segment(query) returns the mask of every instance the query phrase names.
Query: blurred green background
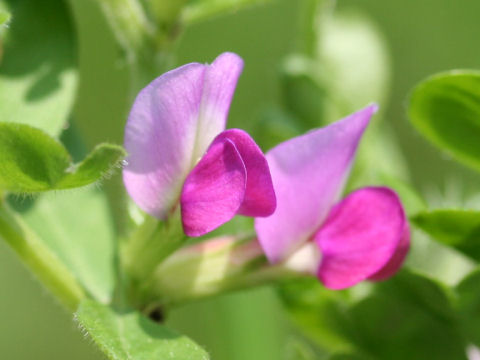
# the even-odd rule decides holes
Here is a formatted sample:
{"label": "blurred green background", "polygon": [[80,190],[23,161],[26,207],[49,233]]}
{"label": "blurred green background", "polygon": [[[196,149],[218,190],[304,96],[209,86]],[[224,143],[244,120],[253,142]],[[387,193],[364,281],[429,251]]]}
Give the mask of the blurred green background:
{"label": "blurred green background", "polygon": [[[421,0],[388,1],[368,0],[339,0],[338,11],[354,8],[366,14],[378,28],[388,49],[391,66],[390,95],[386,104],[385,120],[391,123],[411,170],[414,185],[428,197],[438,188],[447,198],[450,184],[461,179],[463,187],[458,197],[470,197],[478,186],[478,176],[442,155],[416,134],[406,120],[405,111],[408,92],[419,81],[433,73],[454,68],[480,68],[480,24],[478,20],[480,5],[479,1]],[[193,61],[208,62],[224,51],[234,51],[243,57],[246,65],[237,90],[229,118],[229,126],[252,129],[261,112],[267,105],[279,103],[280,91],[278,73],[281,59],[297,47],[297,26],[300,1],[272,0],[269,4],[244,10],[192,26],[184,34],[177,51],[177,64]],[[0,246],[0,335],[1,359],[102,359],[101,355],[76,327],[70,315],[64,311],[21,264],[11,250],[1,241]],[[181,308],[172,313],[169,322],[172,327],[189,335],[210,352],[213,359],[230,360],[281,359],[295,335],[295,331],[288,322],[272,290],[263,288],[204,301]],[[70,0],[77,29],[80,75],[80,85],[73,117],[77,126],[85,136],[89,148],[101,141],[122,142],[126,106],[117,99],[128,98],[127,84],[128,73],[103,17],[94,0]]]}

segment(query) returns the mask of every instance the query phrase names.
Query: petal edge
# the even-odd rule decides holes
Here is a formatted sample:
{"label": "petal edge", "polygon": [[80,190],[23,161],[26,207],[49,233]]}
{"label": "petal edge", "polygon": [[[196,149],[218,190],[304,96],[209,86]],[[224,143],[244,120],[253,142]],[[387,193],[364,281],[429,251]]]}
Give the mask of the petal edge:
{"label": "petal edge", "polygon": [[[328,289],[342,289],[350,287],[362,281],[381,273],[395,257],[404,237],[406,225],[406,216],[398,196],[390,189],[383,187],[368,187],[354,191],[334,207],[326,221],[315,235],[314,240],[319,247],[322,254],[322,260],[318,270],[318,276],[320,280]],[[399,265],[394,269],[396,271],[403,260],[395,265]],[[387,275],[392,275],[391,270]]]}
{"label": "petal edge", "polygon": [[228,139],[219,139],[214,141],[204,156],[188,176],[183,187],[180,202],[183,228],[186,235],[194,237],[203,235],[213,230],[233,218],[242,204],[245,195],[246,181],[246,170],[242,159],[233,142]]}

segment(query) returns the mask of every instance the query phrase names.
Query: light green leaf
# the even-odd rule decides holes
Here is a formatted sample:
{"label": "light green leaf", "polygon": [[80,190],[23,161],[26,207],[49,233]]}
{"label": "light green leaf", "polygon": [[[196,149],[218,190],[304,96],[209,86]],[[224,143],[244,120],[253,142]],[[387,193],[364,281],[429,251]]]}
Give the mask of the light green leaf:
{"label": "light green leaf", "polygon": [[0,188],[11,192],[26,193],[73,188],[87,185],[99,180],[118,165],[125,155],[125,151],[119,146],[104,144],[99,145],[84,161],[77,165],[73,164],[69,154],[62,144],[42,131],[24,124],[8,123],[0,123]]}
{"label": "light green leaf", "polygon": [[32,192],[48,190],[54,188],[56,184],[64,175],[65,170],[70,166],[70,156],[61,143],[49,136],[41,130],[26,125],[11,123],[0,123],[0,188],[15,192]]}
{"label": "light green leaf", "polygon": [[289,111],[308,129],[328,124],[364,107],[370,103],[381,103],[388,94],[388,84],[390,72],[390,63],[387,50],[380,33],[368,18],[360,13],[349,11],[341,11],[331,14],[320,6],[319,10],[327,12],[317,17],[323,21],[315,25],[317,42],[314,46],[316,56],[301,54],[290,55],[283,64],[282,70],[283,100]]}
{"label": "light green leaf", "polygon": [[10,19],[11,15],[7,12],[1,9],[0,10],[0,26],[2,26],[6,24]]}
{"label": "light green leaf", "polygon": [[57,194],[45,194],[35,201],[33,205],[23,213],[23,218],[53,252],[58,256],[90,294],[99,301],[105,303],[111,300],[115,283],[114,259],[115,249],[115,234],[107,198],[103,192],[95,188],[90,188],[72,192]]}
{"label": "light green leaf", "polygon": [[110,360],[145,360],[162,359],[195,360],[206,360],[210,357],[204,350],[187,337],[177,334],[163,326],[154,322],[137,312],[131,311],[121,312],[87,299],[81,305],[76,315],[79,324],[92,338]]}
{"label": "light green leaf", "polygon": [[325,351],[319,348],[312,343],[307,341],[304,337],[290,335],[287,340],[284,351],[284,360],[315,360],[320,358],[325,359]]}
{"label": "light green leaf", "polygon": [[7,8],[12,13],[12,20],[3,43],[3,56],[0,68],[0,121],[26,123],[42,129],[52,135],[58,135],[67,119],[73,103],[77,81],[77,76],[75,50],[75,37],[70,15],[64,1],[52,0],[36,1],[0,0],[0,4]]}
{"label": "light green leaf", "polygon": [[462,163],[480,171],[480,72],[470,71],[454,71],[436,75],[417,85],[412,94],[408,111],[411,122],[419,132],[434,144],[451,155]]}
{"label": "light green leaf", "polygon": [[480,211],[476,211],[456,209],[449,210],[447,209],[440,209],[427,212],[422,212],[412,219],[413,223],[428,234],[435,240],[448,246],[453,247],[477,261],[480,261]]}
{"label": "light green leaf", "polygon": [[60,188],[72,188],[85,186],[103,177],[113,171],[115,167],[119,167],[122,160],[126,155],[125,151],[120,146],[104,143],[95,147],[89,155],[81,162],[75,165],[73,170],[62,179],[57,186]]}
{"label": "light green leaf", "polygon": [[321,31],[318,47],[321,63],[321,74],[324,85],[327,89],[329,94],[326,111],[328,122],[334,121],[373,102],[380,103],[387,97],[390,74],[390,61],[386,44],[380,32],[369,17],[359,12],[351,11],[337,11],[334,15],[326,19]]}

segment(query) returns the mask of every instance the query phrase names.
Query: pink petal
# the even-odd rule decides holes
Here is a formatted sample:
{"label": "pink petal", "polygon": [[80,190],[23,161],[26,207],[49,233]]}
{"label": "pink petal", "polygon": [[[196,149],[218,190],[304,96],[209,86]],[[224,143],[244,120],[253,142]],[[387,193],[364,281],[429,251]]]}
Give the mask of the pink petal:
{"label": "pink petal", "polygon": [[269,168],[267,161],[262,151],[248,133],[239,129],[229,129],[220,134],[216,139],[229,139],[234,143],[244,162],[247,173],[247,180],[245,196],[244,200],[238,212],[238,214],[255,217],[263,217],[271,215],[275,211],[276,205],[276,199]]}
{"label": "pink petal", "polygon": [[361,137],[371,117],[377,108],[374,104],[333,124],[282,143],[267,153],[267,157],[277,199],[277,207],[275,213],[270,217],[256,219],[255,226],[260,242],[270,262],[277,262],[284,259],[310,238],[323,222],[333,204],[338,198],[342,191]]}
{"label": "pink petal", "polygon": [[226,53],[219,56],[211,66],[194,63],[186,65],[166,73],[156,79],[140,92],[133,105],[125,130],[125,147],[129,155],[127,159],[128,164],[123,171],[124,182],[128,192],[138,206],[151,215],[160,218],[165,218],[178,201],[184,180],[199,158],[203,155],[213,138],[224,129],[229,108],[238,77],[243,67],[242,61],[236,54]]}
{"label": "pink petal", "polygon": [[231,140],[225,138],[221,138],[214,141],[206,154],[188,176],[184,185],[181,196],[181,212],[184,231],[187,236],[200,236],[214,229],[233,218],[244,200],[247,177],[247,172],[240,154]]}
{"label": "pink petal", "polygon": [[398,197],[392,190],[382,187],[363,188],[352,193],[333,208],[326,221],[314,236],[314,240],[320,248],[322,259],[318,272],[318,277],[327,288],[334,289],[343,289],[354,285],[363,280],[377,276],[381,278],[392,275],[400,266],[405,256],[405,230],[408,226],[404,210]]}
{"label": "pink petal", "polygon": [[204,85],[197,132],[197,142],[194,155],[194,159],[198,160],[205,152],[210,144],[219,133],[225,129],[229,109],[237,82],[243,68],[243,60],[236,54],[227,52],[219,55],[208,69],[205,75]]}
{"label": "pink petal", "polygon": [[406,220],[405,224],[402,237],[400,242],[394,254],[390,260],[382,269],[371,276],[367,279],[374,281],[381,281],[386,279],[394,275],[399,269],[403,263],[410,248],[410,230],[408,222]]}

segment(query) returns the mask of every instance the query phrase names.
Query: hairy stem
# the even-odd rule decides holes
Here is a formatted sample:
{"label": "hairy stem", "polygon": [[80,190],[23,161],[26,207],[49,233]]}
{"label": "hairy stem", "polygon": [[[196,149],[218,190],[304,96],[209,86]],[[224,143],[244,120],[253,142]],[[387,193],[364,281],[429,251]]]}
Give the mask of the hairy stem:
{"label": "hairy stem", "polygon": [[79,304],[86,296],[83,289],[79,284],[74,276],[58,258],[36,235],[24,222],[9,209],[3,200],[0,202],[0,236],[17,254],[23,262],[36,276],[42,283],[46,287],[57,297],[66,308],[73,312],[76,311]]}

